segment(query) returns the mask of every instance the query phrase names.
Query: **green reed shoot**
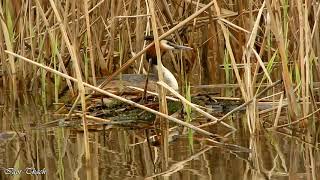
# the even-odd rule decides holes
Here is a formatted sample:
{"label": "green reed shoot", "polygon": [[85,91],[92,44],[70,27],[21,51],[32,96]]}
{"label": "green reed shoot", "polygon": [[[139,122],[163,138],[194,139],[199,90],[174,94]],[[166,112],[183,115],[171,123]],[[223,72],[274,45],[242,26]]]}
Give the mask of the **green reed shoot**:
{"label": "green reed shoot", "polygon": [[[185,106],[186,118],[186,122],[191,123],[192,119],[191,114],[192,110],[190,106],[186,104]],[[190,83],[186,82],[185,89],[186,89],[185,93],[186,97],[187,100],[191,102],[191,87]],[[193,146],[193,133],[192,129],[188,129],[188,137],[189,145],[191,149],[191,151],[192,153],[194,149]]]}

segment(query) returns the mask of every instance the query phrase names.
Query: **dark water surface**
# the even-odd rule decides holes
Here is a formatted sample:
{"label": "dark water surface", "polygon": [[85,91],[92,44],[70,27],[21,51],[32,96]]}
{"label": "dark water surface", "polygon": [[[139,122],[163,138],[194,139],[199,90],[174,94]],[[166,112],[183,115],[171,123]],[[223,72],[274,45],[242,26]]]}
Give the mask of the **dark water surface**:
{"label": "dark water surface", "polygon": [[[100,129],[90,130],[89,134],[91,161],[90,167],[86,167],[85,158],[83,133],[80,128],[60,127],[34,128],[38,125],[55,120],[50,112],[46,116],[44,109],[32,98],[26,98],[15,108],[3,99],[1,103],[0,162],[1,171],[0,179],[86,179],[89,171],[93,179],[112,179],[116,180],[131,179],[159,179],[178,180],[215,179],[219,180],[246,179],[284,179],[306,179],[318,176],[319,166],[319,161],[314,161],[313,167],[305,166],[310,159],[319,159],[318,150],[312,145],[306,143],[298,137],[294,137],[278,132],[261,131],[260,135],[250,136],[248,131],[244,128],[245,116],[238,113],[238,117],[233,117],[234,125],[238,130],[226,136],[225,142],[234,146],[219,145],[208,141],[200,135],[196,134],[193,139],[193,151],[190,146],[188,135],[176,135],[173,141],[169,142],[169,149],[168,168],[162,168],[162,155],[159,147],[149,145],[145,139],[146,131],[141,129],[135,130],[125,128],[106,126]],[[219,132],[221,136],[228,133],[212,126],[211,133]],[[250,149],[249,152],[237,147],[244,147]]]}

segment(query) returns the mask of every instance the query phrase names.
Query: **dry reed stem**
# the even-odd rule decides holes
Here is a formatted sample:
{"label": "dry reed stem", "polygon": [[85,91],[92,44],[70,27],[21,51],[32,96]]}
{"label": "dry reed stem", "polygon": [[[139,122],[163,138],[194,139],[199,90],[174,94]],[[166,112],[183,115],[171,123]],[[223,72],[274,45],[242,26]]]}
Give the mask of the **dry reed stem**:
{"label": "dry reed stem", "polygon": [[[275,93],[261,98],[257,101],[262,101],[270,98],[278,95],[280,95],[285,91],[282,91]],[[274,101],[273,99],[272,101]]]}
{"label": "dry reed stem", "polygon": [[265,2],[264,2],[261,7],[258,13],[257,17],[255,21],[250,35],[248,40],[246,44],[246,48],[244,49],[243,56],[242,58],[245,63],[245,81],[247,93],[247,98],[254,99],[255,103],[250,103],[249,106],[246,111],[248,118],[247,118],[249,129],[251,134],[255,133],[256,129],[259,128],[259,124],[258,117],[256,113],[257,109],[256,108],[256,99],[254,98],[254,94],[253,83],[251,75],[251,73],[252,75],[250,63],[251,64],[252,51],[254,47],[253,47],[255,43],[259,24],[265,4]]}
{"label": "dry reed stem", "polygon": [[[252,48],[252,50],[259,64],[267,78],[270,84],[271,84],[273,83],[269,74],[260,56],[255,49]],[[255,81],[254,81],[251,83],[255,83]]]}
{"label": "dry reed stem", "polygon": [[[159,116],[161,116],[171,121],[191,129],[203,135],[214,137],[214,134],[211,133],[197,127],[185,122],[170,116],[166,114],[164,114],[149,108],[134,102],[113,94],[109,92],[102,89],[96,87],[87,83],[83,82],[83,85],[93,90],[101,93],[110,97],[118,100],[128,104]],[[66,75],[60,72],[49,67],[33,61],[29,59],[12,52],[5,50],[5,52],[13,56],[44,69],[48,71],[75,82],[78,83],[78,79],[72,77],[68,75]]]}
{"label": "dry reed stem", "polygon": [[[192,88],[199,89],[204,89],[208,88],[206,89],[222,88],[238,88],[241,86],[238,84],[213,84],[209,85],[203,85],[191,86]],[[261,84],[260,87],[264,87],[271,85],[268,83],[269,84],[265,83],[262,83],[264,84]],[[252,87],[259,87],[259,86],[260,85],[256,85],[254,86]]]}
{"label": "dry reed stem", "polygon": [[282,92],[281,94],[278,107],[274,123],[273,125],[274,127],[278,125],[279,120],[281,112],[283,101],[284,94]]}
{"label": "dry reed stem", "polygon": [[276,39],[276,41],[278,45],[280,55],[282,64],[282,78],[283,78],[286,95],[288,98],[289,104],[288,108],[289,110],[289,114],[292,120],[294,121],[297,119],[298,107],[296,102],[296,98],[294,93],[293,90],[290,78],[290,75],[288,67],[288,58],[287,60],[285,45],[284,38],[282,30],[282,27],[279,21],[280,21],[280,17],[275,15],[273,9],[272,11],[271,2],[267,1],[266,5],[267,5],[268,12],[270,16],[271,20],[271,30],[273,33]]}
{"label": "dry reed stem", "polygon": [[[68,35],[66,31],[66,28],[63,23],[61,18],[54,1],[50,0],[50,3],[56,17],[59,24],[63,39],[66,44],[71,57],[71,59],[74,64],[74,68],[76,73],[78,89],[79,89],[79,93],[81,98],[81,102],[83,114],[82,118],[83,122],[84,137],[85,141],[84,143],[85,147],[84,146],[85,151],[85,155],[86,163],[87,167],[91,167],[90,162],[91,161],[90,154],[89,141],[87,125],[86,114],[85,115],[86,110],[85,93],[85,89],[83,84],[82,77],[79,64],[78,63],[78,59],[76,55],[74,47],[71,43],[69,39]],[[86,173],[87,171],[87,178],[91,180],[91,172],[90,168],[87,168]]]}
{"label": "dry reed stem", "polygon": [[[130,52],[132,56],[135,54],[133,49],[132,42],[131,33],[130,26],[128,18],[125,18],[125,22],[127,30],[128,40],[129,42]],[[125,15],[129,14],[128,13],[125,7],[124,10]],[[120,59],[120,64],[121,62],[120,66],[122,63],[122,61],[124,57],[123,58],[124,54]],[[125,3],[124,0],[123,0],[123,4]],[[126,52],[126,50],[122,50],[125,52]],[[120,44],[124,44],[126,43],[122,43]]]}
{"label": "dry reed stem", "polygon": [[73,104],[69,111],[68,115],[70,118],[74,110],[77,106],[77,102],[79,101],[81,96],[80,95],[79,93]]}
{"label": "dry reed stem", "polygon": [[[2,33],[5,40],[6,49],[10,51],[13,51],[13,47],[8,30],[8,28],[3,18],[4,16],[2,5],[0,2],[0,16],[1,28],[3,33]],[[7,57],[9,58],[10,72],[9,77],[10,75],[11,81],[11,88],[13,96],[13,102],[15,102],[17,97],[17,91],[16,74],[16,67],[14,62],[14,58],[11,56],[12,57]]]}
{"label": "dry reed stem", "polygon": [[[305,30],[304,23],[305,25],[303,14],[303,10],[302,3],[301,1],[297,1],[297,5],[299,24],[299,57],[300,67],[301,85],[301,95],[302,97],[306,97],[306,93],[307,89],[306,84],[306,70],[305,65],[306,61],[304,55],[305,57],[305,46],[307,46],[305,43]],[[302,110],[303,116],[307,115],[308,112],[306,111],[307,109],[306,99],[303,99],[302,106]]]}
{"label": "dry reed stem", "polygon": [[133,18],[144,17],[152,16],[149,14],[141,14],[139,15],[129,15],[117,16],[114,18],[127,18],[125,19],[129,18]]}
{"label": "dry reed stem", "polygon": [[314,18],[315,20],[311,35],[312,40],[315,34],[316,30],[318,27],[320,16],[320,5],[318,5],[318,8],[316,14]]}
{"label": "dry reed stem", "polygon": [[[270,21],[269,21],[270,19],[268,15],[267,16],[265,19],[266,21],[265,29],[261,45],[260,48],[259,57],[259,59],[257,55],[257,58],[259,63],[257,63],[255,69],[253,77],[253,83],[255,83],[257,78],[258,73],[260,66],[264,69],[263,70],[267,76],[269,82],[271,79],[271,78],[269,79],[268,77],[271,77],[267,74],[269,73],[266,73],[265,70],[264,62],[262,67],[261,65],[261,61],[262,61],[260,57],[262,57],[265,51],[265,48],[267,44],[267,37],[269,36],[270,32]],[[261,81],[260,85],[262,83]],[[271,48],[273,47],[268,47]],[[277,50],[275,53],[276,54]]]}
{"label": "dry reed stem", "polygon": [[301,75],[303,72],[302,81],[303,79],[302,83],[301,81],[304,92],[302,96],[303,100],[303,116],[305,116],[309,113],[310,109],[310,99],[311,101],[310,95],[309,86],[312,81],[312,72],[311,59],[314,58],[310,54],[312,51],[311,44],[312,46],[312,34],[311,32],[308,18],[309,18],[309,9],[307,5],[305,5],[303,11],[304,18],[302,22],[303,22],[304,42],[305,46],[304,55],[304,64],[300,64],[302,65],[301,70]]}
{"label": "dry reed stem", "polygon": [[[161,59],[160,44],[157,28],[156,17],[155,9],[154,5],[153,0],[148,0],[149,7],[151,15],[151,22],[153,33],[155,45],[157,59],[158,75],[159,81],[163,81],[164,79],[163,74],[163,70],[162,72],[163,67]],[[169,125],[168,121],[166,121],[161,117],[160,116],[160,120],[161,140],[162,156],[163,160],[162,162],[162,166],[165,170],[168,166],[168,160],[169,156],[168,151],[169,144],[168,139],[169,135],[168,133]],[[159,92],[159,108],[160,112],[164,114],[168,114],[168,111],[166,97],[166,93],[164,88],[160,86],[158,86]]]}
{"label": "dry reed stem", "polygon": [[236,29],[244,32],[250,34],[251,34],[253,33],[249,31],[231,22],[221,17],[217,19],[225,23],[226,24],[230,25],[230,27],[232,27]]}
{"label": "dry reed stem", "polygon": [[113,69],[112,64],[113,64],[114,50],[114,46],[115,42],[114,41],[114,37],[116,37],[116,27],[115,27],[117,23],[117,19],[115,17],[117,12],[116,1],[117,0],[111,0],[111,10],[110,8],[111,13],[110,20],[111,18],[110,29],[110,35],[108,49],[107,64],[106,68],[109,74],[110,73],[111,73]]}
{"label": "dry reed stem", "polygon": [[89,46],[89,54],[90,58],[91,72],[93,80],[93,85],[97,86],[96,85],[96,81],[95,68],[95,60],[93,44],[92,40],[91,33],[90,21],[88,7],[88,0],[83,0],[84,2],[84,9],[85,13],[86,25],[87,38]]}
{"label": "dry reed stem", "polygon": [[220,24],[224,37],[226,45],[227,50],[230,58],[231,59],[231,63],[236,77],[238,83],[240,87],[241,92],[244,99],[247,100],[247,94],[245,90],[244,85],[240,76],[239,71],[236,65],[237,64],[235,60],[235,59],[231,45],[229,37],[229,32],[225,26],[220,20],[221,12],[220,14],[220,9],[216,0],[213,0],[215,9],[217,14],[218,19],[218,23]]}
{"label": "dry reed stem", "polygon": [[[50,29],[50,25],[48,19],[47,19],[45,14],[43,10],[39,1],[37,0],[35,1],[36,5],[39,11],[38,11],[43,21],[46,28],[49,29]],[[57,55],[59,62],[59,66],[60,66],[63,73],[68,74],[68,73],[63,62],[63,60],[60,52],[58,51],[57,50]],[[72,95],[74,95],[74,91],[71,83],[70,80],[67,79],[66,81]],[[55,40],[52,30],[51,32],[50,30],[46,32],[48,32],[50,41],[52,42],[56,41]],[[63,49],[62,47],[61,49]]]}
{"label": "dry reed stem", "polygon": [[[147,21],[145,26],[145,30],[143,30],[142,21],[138,21],[140,20],[138,19],[137,18],[136,25],[137,23],[135,32],[136,40],[136,51],[143,49],[146,45],[147,40],[143,40],[144,38],[144,34],[145,36],[149,34],[150,34],[150,20],[149,22],[150,16],[148,16],[147,18],[146,16],[146,21]],[[138,67],[138,69],[136,73],[141,74],[143,70],[143,56],[141,56],[140,60],[141,61],[136,63]],[[141,0],[138,0],[137,5],[137,13],[140,13],[141,11]],[[146,6],[146,13],[149,14],[150,14],[148,6]],[[143,31],[146,33],[139,33]],[[131,56],[135,56],[135,53],[134,55]],[[140,42],[144,41],[143,42],[143,43]]]}

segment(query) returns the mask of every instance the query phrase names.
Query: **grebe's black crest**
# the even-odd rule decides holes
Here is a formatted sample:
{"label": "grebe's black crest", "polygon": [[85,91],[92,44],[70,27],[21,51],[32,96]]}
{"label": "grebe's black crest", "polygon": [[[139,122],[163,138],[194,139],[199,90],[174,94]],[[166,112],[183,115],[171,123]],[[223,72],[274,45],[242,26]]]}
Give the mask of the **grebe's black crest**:
{"label": "grebe's black crest", "polygon": [[154,36],[150,35],[148,35],[144,37],[144,40],[151,41],[155,40],[154,39]]}

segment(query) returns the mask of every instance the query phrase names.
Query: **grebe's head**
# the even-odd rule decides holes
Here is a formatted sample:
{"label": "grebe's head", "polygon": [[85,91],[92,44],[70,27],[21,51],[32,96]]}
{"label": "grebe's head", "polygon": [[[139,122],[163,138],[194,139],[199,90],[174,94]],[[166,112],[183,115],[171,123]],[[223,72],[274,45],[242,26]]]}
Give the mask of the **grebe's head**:
{"label": "grebe's head", "polygon": [[[171,50],[192,50],[193,48],[187,46],[179,45],[176,44],[170,40],[166,39],[162,39],[161,41],[160,39],[160,50],[164,51]],[[154,40],[154,37],[152,36],[145,36],[145,40],[152,41]]]}
{"label": "grebe's head", "polygon": [[[171,41],[167,39],[163,39],[161,40],[160,41],[160,46],[161,54],[163,54],[169,50],[192,50],[193,48],[187,46],[179,45],[178,45]],[[146,52],[147,60],[149,61],[150,59],[152,64],[157,64],[156,55],[155,45]],[[145,38],[144,39],[148,41],[153,41],[154,39],[154,37],[152,36],[145,36]]]}
{"label": "grebe's head", "polygon": [[193,48],[187,46],[179,45],[176,44],[169,40],[164,39],[160,41],[160,49],[169,50],[192,50]]}

